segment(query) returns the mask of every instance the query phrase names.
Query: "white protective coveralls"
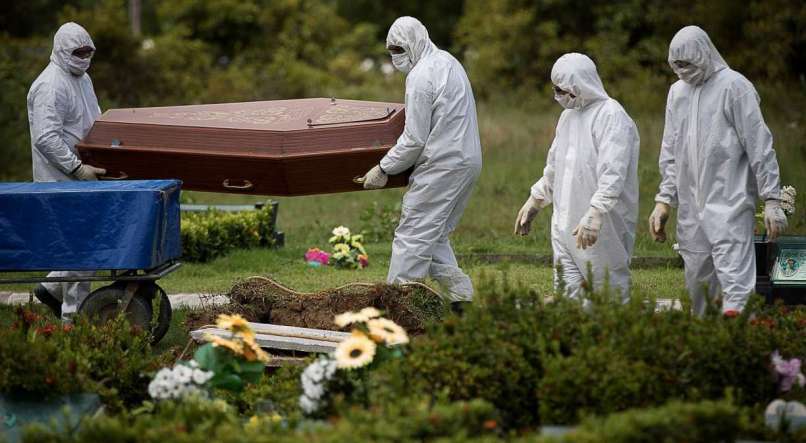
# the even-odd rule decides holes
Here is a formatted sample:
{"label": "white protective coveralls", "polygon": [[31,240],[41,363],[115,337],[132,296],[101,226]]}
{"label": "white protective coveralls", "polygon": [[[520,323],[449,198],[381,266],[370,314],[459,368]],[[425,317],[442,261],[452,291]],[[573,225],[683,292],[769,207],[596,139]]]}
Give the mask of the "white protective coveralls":
{"label": "white protective coveralls", "polygon": [[[750,81],[737,72],[730,69],[705,32],[694,25],[679,30],[670,44],[668,61],[677,74],[694,80],[693,84],[680,80],[673,84],[668,93],[664,131],[659,162],[662,180],[655,201],[678,208],[677,239],[685,265],[685,280],[697,314],[702,315],[706,309],[705,286],[712,298],[721,290],[723,294],[723,311],[741,311],[755,288],[755,257],[753,245],[755,202],[757,195],[766,200],[779,198],[779,168],[772,144],[772,136],[762,117],[759,97]],[[696,68],[694,74],[675,68],[674,61],[688,62]]]}
{"label": "white protective coveralls", "polygon": [[[630,277],[629,266],[634,245],[638,206],[637,166],[639,151],[639,135],[635,124],[620,104],[608,96],[599,77],[594,62],[584,54],[570,53],[560,57],[552,67],[551,78],[554,85],[575,95],[575,108],[567,109],[560,115],[542,178],[531,187],[531,196],[546,205],[550,203],[554,205],[551,224],[551,233],[555,270],[555,286],[560,284],[557,266],[561,268],[563,281],[569,297],[580,298],[587,274],[588,262],[592,267],[594,291],[602,289],[606,278],[612,291],[618,293],[625,302],[629,296]],[[572,233],[591,206],[604,214],[598,239],[592,247],[580,250]]]}
{"label": "white protective coveralls", "polygon": [[[75,180],[72,174],[82,164],[73,146],[85,136],[100,113],[100,110],[90,77],[85,72],[89,65],[89,59],[82,59],[71,54],[74,50],[86,46],[96,48],[85,28],[71,22],[61,26],[54,36],[54,42],[49,64],[33,83],[27,97],[27,103],[32,149],[33,178],[35,182],[49,182]],[[43,284],[50,294],[62,301],[62,318],[69,321],[90,291],[90,282],[72,283],[47,283]],[[92,275],[94,272],[51,272],[48,277],[78,277]]]}
{"label": "white protective coveralls", "polygon": [[461,64],[449,53],[438,48],[430,41],[426,28],[417,20],[411,17],[400,17],[392,24],[387,37],[387,46],[400,46],[408,56],[411,68],[406,79],[405,108],[406,116],[405,127],[396,144],[381,161],[380,165],[384,172],[391,175],[402,173],[413,166],[408,189],[403,199],[401,219],[394,236],[388,281],[392,283],[421,280],[429,275],[446,288],[450,301],[471,301],[473,294],[472,281],[459,267],[448,238],[459,222],[481,169],[481,148],[474,97],[469,80]]}

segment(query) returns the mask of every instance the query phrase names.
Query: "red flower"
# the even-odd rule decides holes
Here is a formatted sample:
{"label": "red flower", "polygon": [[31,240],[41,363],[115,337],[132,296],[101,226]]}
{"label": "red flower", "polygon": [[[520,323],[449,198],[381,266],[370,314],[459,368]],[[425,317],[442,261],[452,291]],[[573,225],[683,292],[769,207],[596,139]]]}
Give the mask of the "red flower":
{"label": "red flower", "polygon": [[497,424],[496,420],[491,419],[487,419],[489,420],[484,421],[483,425],[484,429],[488,430],[492,430],[496,429],[497,425]]}
{"label": "red flower", "polygon": [[63,332],[68,333],[73,330],[74,326],[70,323],[65,323],[62,328],[63,330]]}
{"label": "red flower", "polygon": [[47,324],[43,327],[37,328],[36,331],[37,333],[46,337],[47,337],[51,336],[56,329],[55,325],[48,323],[50,324]]}

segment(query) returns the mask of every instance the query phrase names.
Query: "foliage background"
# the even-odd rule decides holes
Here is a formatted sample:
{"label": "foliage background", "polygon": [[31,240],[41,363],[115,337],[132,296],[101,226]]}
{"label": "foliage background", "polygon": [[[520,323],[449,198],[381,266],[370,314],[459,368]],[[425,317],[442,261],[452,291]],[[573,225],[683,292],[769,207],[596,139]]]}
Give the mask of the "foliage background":
{"label": "foliage background", "polygon": [[[648,216],[659,180],[657,161],[667,87],[676,79],[666,63],[668,43],[679,28],[692,23],[704,27],[731,66],[751,79],[760,93],[764,115],[773,132],[784,183],[800,188],[799,207],[806,207],[806,120],[802,111],[806,100],[806,4],[796,0],[747,0],[738,7],[734,0],[697,1],[693,0],[464,0],[411,0],[391,3],[366,0],[178,0],[167,2],[142,0],[142,35],[130,31],[127,0],[12,0],[0,4],[0,180],[30,180],[30,144],[25,104],[28,87],[47,63],[53,34],[61,23],[72,19],[88,29],[98,49],[90,71],[102,108],[172,105],[323,96],[402,101],[403,76],[380,69],[389,62],[383,43],[389,26],[397,15],[411,14],[422,19],[437,44],[461,59],[469,74],[477,97],[485,164],[479,184],[454,241],[458,252],[548,252],[548,210],[536,222],[536,234],[524,239],[511,236],[512,220],[533,182],[540,176],[559,111],[550,91],[549,72],[555,58],[567,51],[586,52],[596,61],[610,95],[622,102],[639,126],[642,144],[639,168],[641,205],[636,255],[675,255],[669,246],[648,242],[643,220]],[[292,244],[319,244],[333,225],[359,226],[361,213],[378,205],[399,203],[401,189],[376,192],[281,199],[280,224]],[[185,193],[187,198],[200,203],[242,203],[260,201],[266,197]],[[805,210],[790,218],[791,232],[806,233]]]}

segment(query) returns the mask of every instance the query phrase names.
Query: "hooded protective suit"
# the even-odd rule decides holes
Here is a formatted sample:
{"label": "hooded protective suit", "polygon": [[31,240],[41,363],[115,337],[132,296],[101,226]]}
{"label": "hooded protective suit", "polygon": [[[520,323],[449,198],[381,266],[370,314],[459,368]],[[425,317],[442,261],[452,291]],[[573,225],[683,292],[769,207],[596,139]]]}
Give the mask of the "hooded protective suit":
{"label": "hooded protective suit", "polygon": [[[544,206],[553,202],[551,233],[555,268],[562,268],[562,279],[570,296],[578,297],[587,276],[587,264],[591,263],[594,289],[602,289],[606,278],[612,291],[619,292],[624,301],[629,295],[630,276],[629,265],[634,244],[638,204],[637,166],[639,150],[639,137],[636,125],[619,103],[608,96],[598,75],[595,64],[585,54],[569,53],[559,58],[553,66],[551,78],[555,86],[573,94],[575,98],[556,97],[566,109],[559,119],[542,178],[531,189],[531,196]],[[598,239],[593,246],[585,249],[578,248],[573,232],[592,207],[603,215]],[[560,285],[559,275],[555,272],[555,285]]]}
{"label": "hooded protective suit", "polygon": [[[90,77],[85,72],[91,60],[74,56],[71,52],[82,47],[95,47],[87,31],[79,25],[71,22],[61,26],[54,36],[54,42],[49,64],[31,86],[27,98],[27,103],[32,149],[33,179],[37,182],[67,181],[76,179],[70,175],[82,165],[73,146],[84,137],[100,114],[100,110]],[[63,319],[70,319],[90,290],[90,282],[76,283],[49,283],[44,285],[53,296],[63,301],[62,313]],[[48,276],[92,276],[92,272],[53,272]]]}
{"label": "hooded protective suit", "polygon": [[[655,201],[678,208],[677,240],[685,265],[686,285],[693,299],[695,312],[701,315],[706,308],[705,289],[706,284],[712,297],[721,289],[723,294],[723,311],[742,311],[755,286],[755,258],[753,244],[755,201],[758,195],[764,200],[779,199],[779,169],[772,143],[772,136],[764,121],[759,107],[760,99],[753,86],[745,77],[729,68],[705,32],[697,26],[687,26],[674,35],[667,60],[681,79],[671,86],[667,99],[665,125],[659,162],[662,180]],[[688,62],[691,66],[680,70],[675,61]]]}
{"label": "hooded protective suit", "polygon": [[409,189],[403,198],[401,220],[395,232],[388,281],[394,283],[417,280],[430,276],[445,286],[452,301],[468,301],[472,299],[473,289],[471,279],[459,268],[448,238],[459,222],[481,169],[481,149],[474,97],[469,81],[461,64],[450,54],[438,48],[430,41],[426,28],[416,19],[409,17],[400,17],[392,24],[387,37],[387,46],[400,46],[404,51],[394,63],[403,73],[407,70],[405,103],[406,119],[404,130],[396,144],[379,163],[385,173],[393,175],[414,167],[409,184]]}

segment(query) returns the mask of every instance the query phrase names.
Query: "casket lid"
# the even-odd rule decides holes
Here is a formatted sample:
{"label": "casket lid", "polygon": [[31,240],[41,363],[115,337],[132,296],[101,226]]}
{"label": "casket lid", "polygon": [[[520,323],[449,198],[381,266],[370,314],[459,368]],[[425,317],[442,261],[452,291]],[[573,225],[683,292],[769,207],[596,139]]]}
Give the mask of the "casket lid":
{"label": "casket lid", "polygon": [[402,109],[403,105],[396,103],[373,102],[327,98],[301,99],[231,103],[158,107],[112,109],[105,112],[96,122],[102,123],[124,123],[131,124],[271,131],[293,131],[317,128],[340,127],[386,122]]}

